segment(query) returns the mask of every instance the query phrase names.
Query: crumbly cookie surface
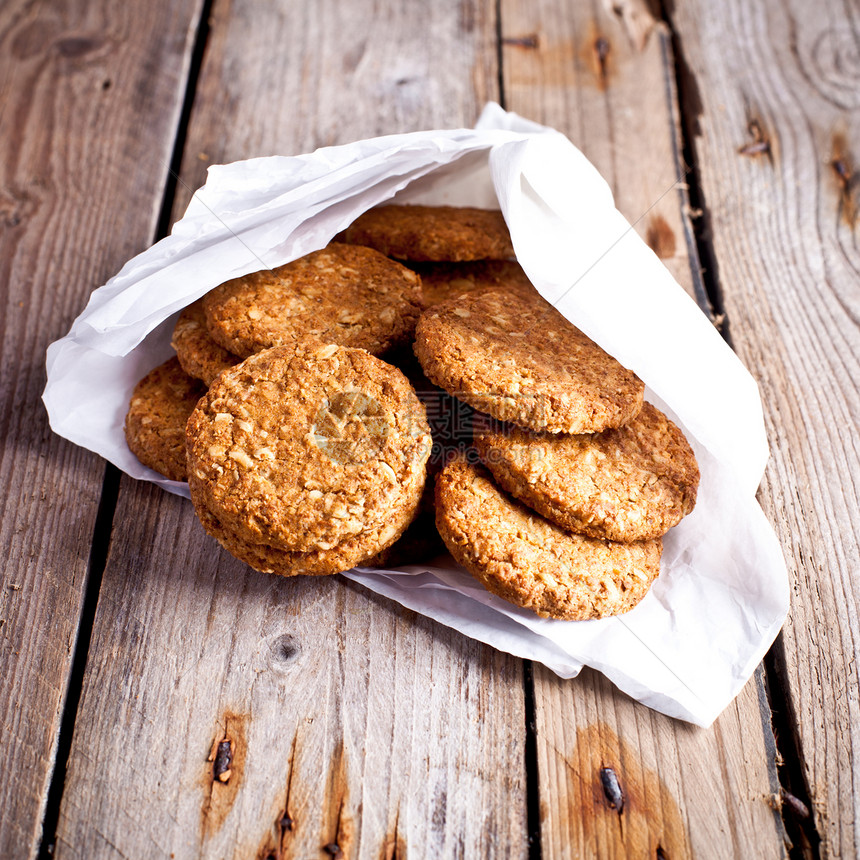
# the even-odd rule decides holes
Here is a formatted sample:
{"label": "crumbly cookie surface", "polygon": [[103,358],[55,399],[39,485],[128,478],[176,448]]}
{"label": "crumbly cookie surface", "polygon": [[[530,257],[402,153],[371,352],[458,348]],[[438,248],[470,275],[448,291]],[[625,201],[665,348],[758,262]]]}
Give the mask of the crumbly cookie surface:
{"label": "crumbly cookie surface", "polygon": [[530,429],[555,433],[592,433],[623,425],[638,413],[643,402],[644,386],[635,374],[616,361],[539,296],[496,290],[464,295],[425,310],[416,329],[415,352],[428,378],[480,411]]}
{"label": "crumbly cookie surface", "polygon": [[307,552],[289,551],[245,540],[224,526],[216,516],[203,505],[198,505],[195,509],[201,523],[208,534],[213,537],[232,555],[258,571],[286,576],[307,575],[329,575],[339,573],[359,565],[372,566],[406,539],[410,531],[408,506],[400,509],[398,516],[384,527],[341,542],[328,550],[315,550]]}
{"label": "crumbly cookie surface", "polygon": [[374,208],[364,213],[344,231],[345,241],[374,248],[387,256],[415,262],[444,261],[464,261],[488,259],[508,259],[514,254],[507,226],[500,211],[465,207],[402,205],[388,205]]}
{"label": "crumbly cookie surface", "polygon": [[150,371],[136,386],[132,395],[124,426],[126,439],[130,449],[143,464],[172,480],[186,481],[185,428],[187,420],[205,391],[200,382],[187,375],[175,357]]}
{"label": "crumbly cookie surface", "polygon": [[370,248],[333,243],[323,249],[272,270],[264,270],[231,280],[210,291],[203,299],[207,328],[213,339],[224,348],[243,357],[273,346],[294,344],[300,340],[313,338],[321,342],[365,349],[376,356],[410,340],[421,308],[420,278],[416,273]]}
{"label": "crumbly cookie surface", "polygon": [[202,298],[185,308],[179,316],[172,335],[171,344],[183,369],[188,375],[201,380],[208,387],[222,371],[239,363],[242,359],[225,349],[213,340],[207,329]]}
{"label": "crumbly cookie surface", "polygon": [[423,406],[401,371],[361,350],[307,342],[295,347],[277,347],[253,355],[218,378],[192,414],[187,427],[188,479],[194,505],[206,507],[229,530],[248,542],[294,551],[327,550],[366,531],[381,529],[405,513],[408,521],[418,502],[426,475],[425,465],[432,444]]}
{"label": "crumbly cookie surface", "polygon": [[635,543],[608,542],[566,532],[504,494],[491,480],[489,472],[460,458],[449,463],[437,479],[436,488],[437,527],[452,555],[492,593],[544,617],[572,620],[594,619],[626,612],[642,599],[659,572],[662,543],[660,539]]}
{"label": "crumbly cookie surface", "polygon": [[504,489],[564,529],[598,538],[627,542],[646,540],[661,536],[694,509],[700,474],[694,453],[680,429],[657,408],[646,402],[638,415],[623,427],[596,434],[564,435],[538,434],[513,426],[482,420],[476,429],[474,443],[484,463]]}
{"label": "crumbly cookie surface", "polygon": [[421,277],[423,299],[426,308],[466,293],[498,288],[530,294],[536,291],[519,264],[511,260],[479,260],[471,262],[454,263],[446,262],[415,264],[413,267]]}

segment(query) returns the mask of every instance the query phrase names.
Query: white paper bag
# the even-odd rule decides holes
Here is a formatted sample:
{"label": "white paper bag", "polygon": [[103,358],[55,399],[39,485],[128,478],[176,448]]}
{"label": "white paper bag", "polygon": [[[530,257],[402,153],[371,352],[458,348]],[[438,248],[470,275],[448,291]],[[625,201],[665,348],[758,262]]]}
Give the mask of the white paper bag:
{"label": "white paper bag", "polygon": [[390,570],[354,569],[346,577],[496,648],[543,663],[563,677],[574,677],[585,664],[600,670],[628,694],[656,710],[704,726],[710,725],[746,682],[779,631],[788,610],[788,578],[779,545],[754,496],[768,457],[758,386],[711,324],[615,207],[609,187],[585,157],[563,135],[490,105],[474,129],[440,130],[376,138],[295,157],[275,156],[213,167],[171,235],[127,263],[106,285],[96,290],[66,337],[48,347],[45,402],[54,432],[109,459],[126,473],[187,496],[187,485],[167,480],[139,463],[126,446],[122,426],[133,386],[146,372],[172,355],[169,339],[179,310],[225,280],[286,263],[324,246],[363,211],[385,201],[502,207],[519,261],[538,290],[570,320],[647,383],[646,397],[683,428],[698,457],[701,479],[696,510],[666,535],[660,576],[643,602],[624,616],[584,622],[545,620],[492,595],[448,557],[426,566]]}

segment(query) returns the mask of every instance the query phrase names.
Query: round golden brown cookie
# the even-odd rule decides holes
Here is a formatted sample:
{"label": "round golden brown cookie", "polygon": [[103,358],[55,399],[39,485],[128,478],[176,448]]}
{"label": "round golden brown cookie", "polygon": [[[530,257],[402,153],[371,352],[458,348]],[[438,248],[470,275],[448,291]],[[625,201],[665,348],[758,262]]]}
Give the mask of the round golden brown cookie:
{"label": "round golden brown cookie", "polygon": [[591,433],[623,425],[637,414],[643,402],[644,386],[637,376],[611,357],[539,296],[496,290],[462,295],[424,311],[416,331],[415,352],[429,379],[484,413],[531,429],[556,433]]}
{"label": "round golden brown cookie", "polygon": [[386,205],[369,210],[361,215],[344,232],[345,242],[374,248],[386,255],[400,259],[419,262],[440,261],[464,261],[488,259],[506,259],[514,256],[508,228],[500,211],[463,207],[403,205]]}
{"label": "round golden brown cookie", "polygon": [[421,307],[420,278],[416,273],[370,248],[333,243],[325,248],[273,270],[264,270],[231,280],[210,291],[203,299],[208,331],[214,340],[226,349],[244,357],[273,346],[293,344],[300,340],[312,338],[321,342],[365,349],[376,356],[411,339]]}
{"label": "round golden brown cookie", "polygon": [[420,275],[422,282],[422,291],[425,307],[429,307],[463,294],[483,290],[499,288],[528,294],[534,293],[535,289],[519,264],[510,260],[481,260],[472,262],[454,263],[432,263],[416,264],[411,267]]}
{"label": "round golden brown cookie", "polygon": [[646,540],[661,536],[694,509],[700,475],[694,454],[681,430],[654,406],[646,402],[639,414],[626,425],[596,434],[562,435],[538,434],[510,425],[499,425],[487,419],[480,422],[475,433],[475,445],[484,463],[504,489],[562,528],[597,538],[627,542]]}
{"label": "round golden brown cookie", "polygon": [[171,341],[171,345],[176,351],[179,362],[185,372],[196,379],[201,379],[207,387],[224,370],[240,362],[241,358],[225,349],[213,340],[206,327],[205,316],[201,299],[186,307],[181,313],[175,326]]}
{"label": "round golden brown cookie", "polygon": [[594,619],[626,612],[642,599],[659,572],[662,544],[660,539],[635,543],[619,543],[599,540],[566,532],[504,494],[492,481],[483,466],[473,466],[460,458],[449,463],[437,479],[436,490],[437,527],[451,554],[491,592],[514,604],[531,610],[544,617],[572,620]]}
{"label": "round golden brown cookie", "polygon": [[191,416],[187,426],[188,478],[194,507],[204,506],[228,529],[247,542],[294,551],[327,550],[362,533],[386,532],[389,526],[409,523],[417,507],[426,476],[425,464],[432,444],[423,406],[401,371],[361,350],[309,342],[293,347],[276,347],[254,355],[220,375]]}
{"label": "round golden brown cookie", "polygon": [[190,377],[184,372],[176,358],[172,358],[148,373],[134,388],[124,425],[125,435],[129,448],[144,465],[175,481],[186,481],[185,426],[188,418],[205,390],[199,381]]}
{"label": "round golden brown cookie", "polygon": [[228,529],[203,505],[194,508],[204,529],[235,557],[260,572],[273,573],[284,576],[307,575],[332,575],[360,565],[373,566],[375,557],[390,551],[407,537],[399,534],[406,526],[402,521],[383,533],[377,533],[372,537],[365,534],[343,542],[328,550],[318,550],[307,552],[293,552],[247,541]]}

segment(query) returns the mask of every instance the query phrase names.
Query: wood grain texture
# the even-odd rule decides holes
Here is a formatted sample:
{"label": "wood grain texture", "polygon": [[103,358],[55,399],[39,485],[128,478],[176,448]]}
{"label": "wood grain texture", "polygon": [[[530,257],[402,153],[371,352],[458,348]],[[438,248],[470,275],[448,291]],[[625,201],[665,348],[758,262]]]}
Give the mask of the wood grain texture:
{"label": "wood grain texture", "polygon": [[[201,532],[189,503],[123,479],[109,561],[104,576],[58,830],[57,857],[278,857],[526,856],[527,851],[524,752],[524,707],[521,663],[336,578],[281,579],[255,573],[232,559]],[[201,151],[213,162],[274,152],[289,153],[378,133],[473,123],[496,80],[492,3],[284,3],[217,3],[190,124],[181,184],[185,192],[202,180]]]}
{"label": "wood grain texture", "polygon": [[[775,748],[761,676],[755,678],[709,730],[700,730],[661,716],[633,702],[596,673],[584,672],[575,683],[561,682],[544,668],[535,668],[538,768],[541,786],[553,786],[541,798],[541,831],[544,856],[648,857],[779,857],[785,854],[782,820],[773,808],[779,795]],[[669,33],[664,24],[648,18],[644,4],[616,3],[612,12],[599,2],[572,4],[502,0],[503,77],[507,106],[567,133],[601,171],[614,190],[618,207],[665,261],[681,284],[694,295],[699,274],[678,150],[678,116]],[[625,798],[623,811],[611,807],[600,774],[610,766]]]}
{"label": "wood grain texture", "polygon": [[762,4],[726,2],[718,10],[705,2],[679,3],[673,17],[692,79],[690,89],[700,105],[694,142],[725,308],[734,347],[760,384],[772,454],[759,497],[782,542],[792,581],[792,605],[777,654],[801,748],[802,769],[812,801],[823,857],[854,857],[860,854],[860,684],[858,677],[860,534],[860,392],[860,260],[858,242],[856,170],[860,156],[860,20],[856,4],[809,4],[798,1]]}
{"label": "wood grain texture", "polygon": [[195,2],[117,5],[69,0],[47,4],[10,0],[0,6],[0,288],[0,323],[3,333],[0,372],[0,547],[4,560],[0,600],[0,648],[3,682],[0,686],[0,721],[3,727],[0,794],[0,857],[31,857],[37,849],[86,580],[89,552],[104,474],[103,461],[51,435],[40,397],[45,381],[44,365],[46,345],[65,333],[92,290],[152,239],[181,102]]}
{"label": "wood grain texture", "polygon": [[[524,847],[524,784],[520,728],[523,724],[520,663],[332,577],[289,579],[255,573],[222,551],[201,529],[188,502],[124,478],[117,520],[125,524],[115,537],[104,581],[58,831],[57,857],[325,857],[325,846],[338,846],[345,856],[452,856],[517,856]],[[230,745],[229,779],[216,779],[213,745]]]}
{"label": "wood grain texture", "polygon": [[[538,762],[541,785],[553,786],[541,800],[542,842],[544,857],[664,857],[669,858],[776,857],[785,856],[779,794],[774,765],[775,747],[769,734],[769,712],[759,674],[708,731],[660,716],[619,693],[603,676],[586,669],[572,686],[541,667],[535,674]],[[612,793],[604,787],[603,770],[611,768],[620,790],[623,808],[612,805]]]}
{"label": "wood grain texture", "polygon": [[[204,183],[207,165],[264,155],[291,155],[367,137],[439,127],[473,126],[486,100],[498,98],[494,4],[485,0],[452,0],[423,4],[372,3],[367,0],[321,0],[317,2],[278,3],[263,16],[256,4],[215,2],[204,69],[196,94],[194,114],[173,215],[180,217],[195,189]],[[238,56],[238,45],[247,46],[243,55]]]}
{"label": "wood grain texture", "polygon": [[616,3],[618,14],[605,11],[600,0],[574,4],[506,0],[502,4],[504,90],[507,108],[562,130],[586,154],[612,188],[616,204],[688,292],[703,298],[695,249],[686,196],[686,174],[682,159],[677,117],[677,102],[669,42],[665,29],[644,10],[623,12],[637,6],[632,2]]}

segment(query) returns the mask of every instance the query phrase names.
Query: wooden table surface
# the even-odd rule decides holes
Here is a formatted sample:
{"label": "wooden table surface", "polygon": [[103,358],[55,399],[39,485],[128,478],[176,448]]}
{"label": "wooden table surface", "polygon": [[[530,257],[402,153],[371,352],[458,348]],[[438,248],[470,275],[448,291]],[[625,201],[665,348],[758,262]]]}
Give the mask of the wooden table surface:
{"label": "wooden table surface", "polygon": [[[860,9],[856,1],[640,0],[152,0],[6,0],[0,7],[0,277],[3,288],[0,434],[0,549],[6,558],[0,595],[0,763],[0,857],[127,858],[449,857],[848,858],[860,855],[860,565],[857,536],[860,519],[860,263],[857,222],[860,193]],[[186,501],[124,476],[95,456],[51,434],[41,402],[46,345],[65,333],[95,287],[169,230],[212,164],[265,154],[293,154],[383,133],[472,125],[488,99],[566,133],[607,177],[621,209],[719,328],[760,384],[772,456],[758,497],[782,544],[791,577],[791,611],[781,636],[742,692],[708,731],[669,719],[638,705],[592,670],[571,681],[467,638],[342,579],[294,581],[258,574],[213,547]],[[234,749],[230,780],[213,782],[212,746],[227,739]],[[624,804],[614,803],[606,768],[615,773]]]}

